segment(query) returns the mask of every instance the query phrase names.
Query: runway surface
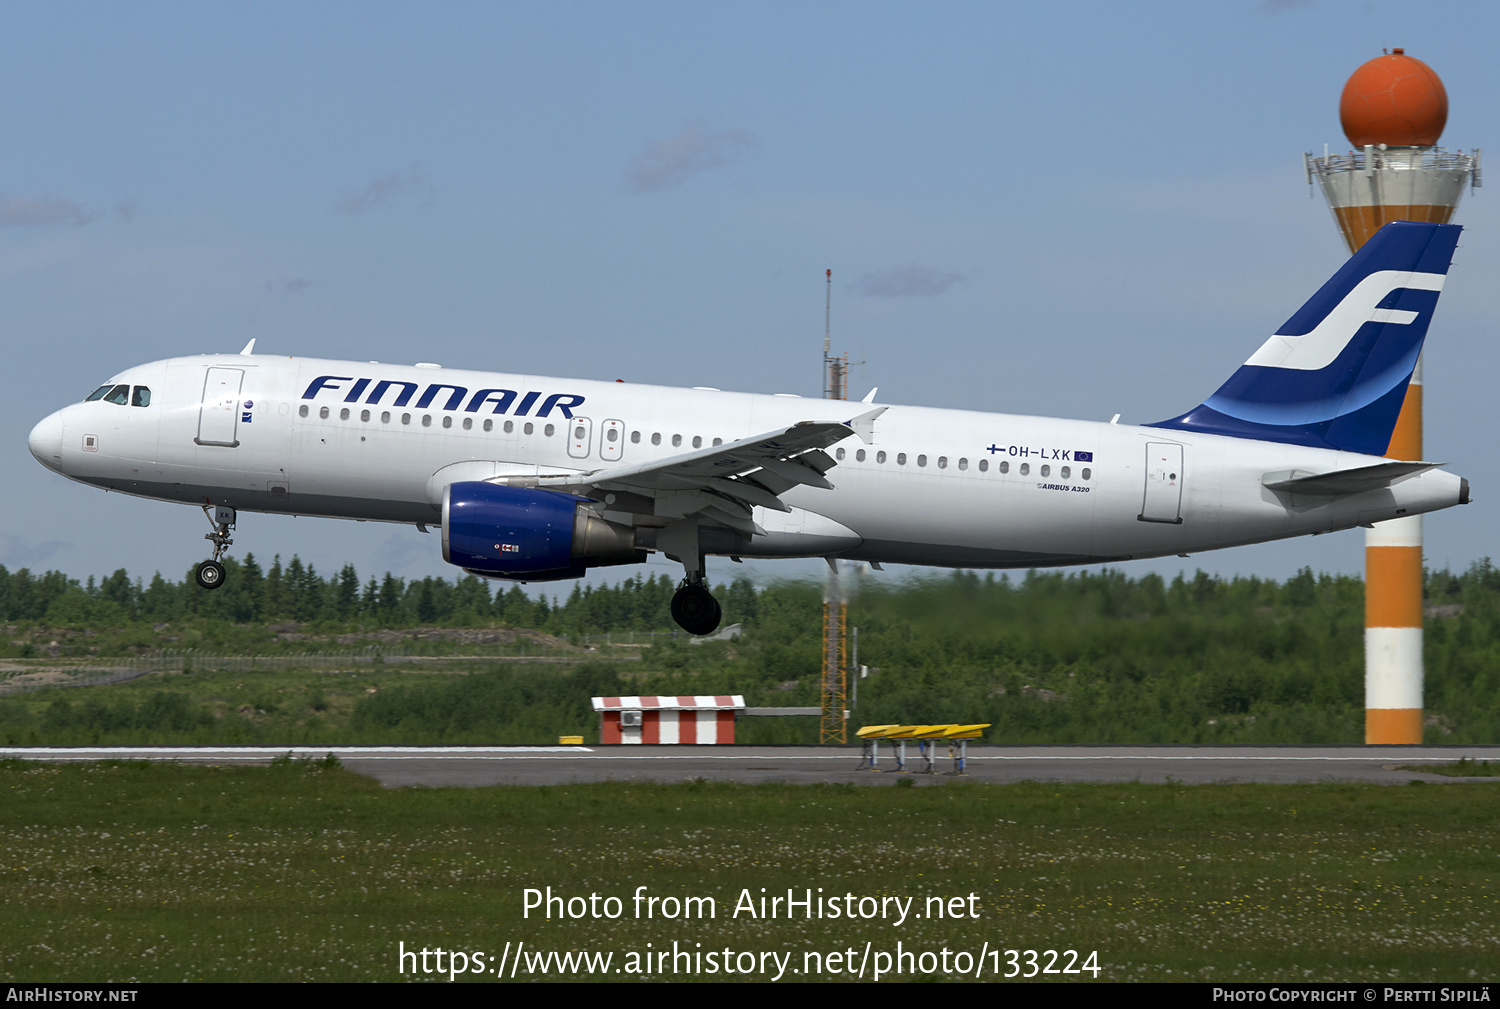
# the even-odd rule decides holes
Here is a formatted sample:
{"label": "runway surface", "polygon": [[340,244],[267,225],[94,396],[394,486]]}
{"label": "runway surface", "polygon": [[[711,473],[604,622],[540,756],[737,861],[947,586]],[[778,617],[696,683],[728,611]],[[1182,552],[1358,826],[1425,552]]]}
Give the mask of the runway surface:
{"label": "runway surface", "polygon": [[[679,782],[690,779],[748,782],[883,784],[897,777],[892,748],[882,745],[877,771],[860,770],[860,748],[780,746],[438,747],[335,746],[331,747],[0,747],[0,758],[43,760],[160,760],[218,764],[263,764],[289,752],[296,758],[321,758],[332,751],[350,770],[373,777],[387,787],[427,786],[549,785],[609,781]],[[1242,782],[1275,783],[1352,782],[1403,784],[1414,779],[1455,784],[1500,780],[1450,777],[1396,770],[1397,765],[1453,763],[1461,759],[1500,761],[1500,746],[1402,747],[1326,746],[1229,747],[1225,746],[998,746],[970,746],[966,780],[1002,783],[1028,780],[1054,782],[1123,782],[1204,784]],[[952,766],[945,747],[939,749],[935,774],[911,773],[918,785],[950,783]],[[923,765],[914,745],[907,746],[907,772],[919,772]]]}

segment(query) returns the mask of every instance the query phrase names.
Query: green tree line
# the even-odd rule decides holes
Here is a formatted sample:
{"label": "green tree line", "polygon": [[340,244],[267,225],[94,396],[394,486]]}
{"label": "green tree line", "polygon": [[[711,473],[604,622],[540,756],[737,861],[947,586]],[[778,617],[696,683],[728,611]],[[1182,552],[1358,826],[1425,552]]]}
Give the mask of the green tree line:
{"label": "green tree line", "polygon": [[[676,585],[664,576],[631,577],[614,586],[574,585],[565,601],[530,596],[518,586],[466,575],[451,581],[436,577],[406,580],[388,573],[362,582],[352,564],[327,579],[295,555],[285,566],[278,555],[267,571],[248,553],[242,561],[226,559],[226,584],[211,593],[199,588],[189,571],[180,582],[155,573],[148,584],[120,569],[101,579],[83,582],[53,570],[37,576],[24,568],[12,573],[0,565],[0,620],[76,628],[122,627],[134,623],[177,622],[194,619],[250,624],[284,621],[374,627],[502,625],[546,630],[560,635],[621,630],[663,630],[672,628],[668,606]],[[756,594],[748,579],[717,589],[727,612],[748,616]]]}
{"label": "green tree line", "polygon": [[[1301,573],[1285,581],[1193,575],[1167,579],[1105,572],[1029,572],[1016,577],[963,571],[906,580],[867,579],[849,609],[849,624],[859,627],[859,660],[879,671],[851,679],[855,725],[894,722],[990,722],[987,738],[1012,742],[1359,742],[1363,723],[1363,585],[1359,578]],[[198,629],[297,619],[308,632],[425,625],[530,627],[562,636],[671,628],[666,605],[675,586],[662,576],[628,578],[612,586],[573,586],[566,597],[549,601],[472,578],[359,579],[351,566],[326,580],[296,558],[262,573],[248,555],[223,589],[206,594],[190,581],[133,580],[124,572],[81,584],[60,574],[0,571],[0,616],[18,627],[126,628],[119,640],[147,640],[153,622]],[[667,638],[642,651],[641,662],[552,683],[567,669],[502,671],[358,701],[348,726],[347,740],[543,742],[589,689],[607,693],[743,693],[751,705],[794,706],[819,703],[822,587],[809,581],[756,586],[744,579],[717,588],[729,621],[746,628],[740,641],[695,646]],[[1427,572],[1426,701],[1428,742],[1493,742],[1500,738],[1500,573],[1486,558],[1463,572]],[[173,701],[111,714],[59,707],[53,724],[187,725],[196,716]],[[810,719],[746,719],[740,737],[749,741],[809,742]],[[254,738],[254,726],[207,726],[199,719],[193,732],[219,738]]]}

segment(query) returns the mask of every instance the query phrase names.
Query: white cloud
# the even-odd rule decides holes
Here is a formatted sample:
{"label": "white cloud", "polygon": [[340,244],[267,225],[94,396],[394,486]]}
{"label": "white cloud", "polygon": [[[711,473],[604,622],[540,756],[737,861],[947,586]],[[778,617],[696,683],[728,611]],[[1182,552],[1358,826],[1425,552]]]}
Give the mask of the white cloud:
{"label": "white cloud", "polygon": [[639,191],[658,191],[679,186],[691,175],[721,167],[759,148],[758,138],[746,131],[735,128],[717,133],[704,122],[686,123],[679,133],[665,140],[648,142],[633,160],[627,175],[632,187]]}
{"label": "white cloud", "polygon": [[344,195],[334,207],[339,213],[358,214],[404,198],[416,197],[423,208],[431,207],[436,191],[426,179],[419,166],[415,165],[405,172],[394,172],[373,180],[357,192]]}
{"label": "white cloud", "polygon": [[868,297],[899,297],[934,296],[943,293],[956,284],[962,283],[966,278],[962,274],[954,272],[939,272],[923,266],[908,266],[874,273],[866,273],[851,286],[858,294]]}
{"label": "white cloud", "polygon": [[294,296],[302,293],[312,286],[313,282],[305,278],[295,277],[282,281],[266,281],[265,286],[266,293],[280,293],[288,297]]}
{"label": "white cloud", "polygon": [[19,536],[0,533],[0,563],[18,568],[25,567],[40,572],[40,567],[59,552],[72,545],[60,540],[49,540],[38,543],[32,543]]}
{"label": "white cloud", "polygon": [[19,227],[36,227],[56,225],[84,225],[95,219],[99,215],[70,200],[58,198],[35,198],[0,196],[0,226]]}

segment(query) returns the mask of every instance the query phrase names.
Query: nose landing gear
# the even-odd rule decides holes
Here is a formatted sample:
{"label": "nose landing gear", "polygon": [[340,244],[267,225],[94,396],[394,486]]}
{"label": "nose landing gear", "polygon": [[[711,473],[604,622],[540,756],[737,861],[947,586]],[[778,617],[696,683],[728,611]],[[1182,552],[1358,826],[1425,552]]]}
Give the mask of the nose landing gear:
{"label": "nose landing gear", "polygon": [[224,582],[226,575],[221,559],[233,541],[229,534],[236,522],[236,512],[233,508],[204,506],[203,510],[214,531],[204,535],[213,545],[213,558],[200,563],[195,570],[195,579],[201,588],[208,590],[216,589]]}

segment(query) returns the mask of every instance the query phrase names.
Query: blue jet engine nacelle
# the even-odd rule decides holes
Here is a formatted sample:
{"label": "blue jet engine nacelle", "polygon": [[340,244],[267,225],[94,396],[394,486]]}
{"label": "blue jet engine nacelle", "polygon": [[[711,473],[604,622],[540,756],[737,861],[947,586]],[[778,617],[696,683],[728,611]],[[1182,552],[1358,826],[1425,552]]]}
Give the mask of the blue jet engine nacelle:
{"label": "blue jet engine nacelle", "polygon": [[589,566],[644,562],[646,551],[636,548],[635,529],[605,521],[591,509],[590,500],[562,492],[473,481],[453,483],[444,490],[441,549],[445,560],[478,575],[527,581],[548,581],[581,577]]}

